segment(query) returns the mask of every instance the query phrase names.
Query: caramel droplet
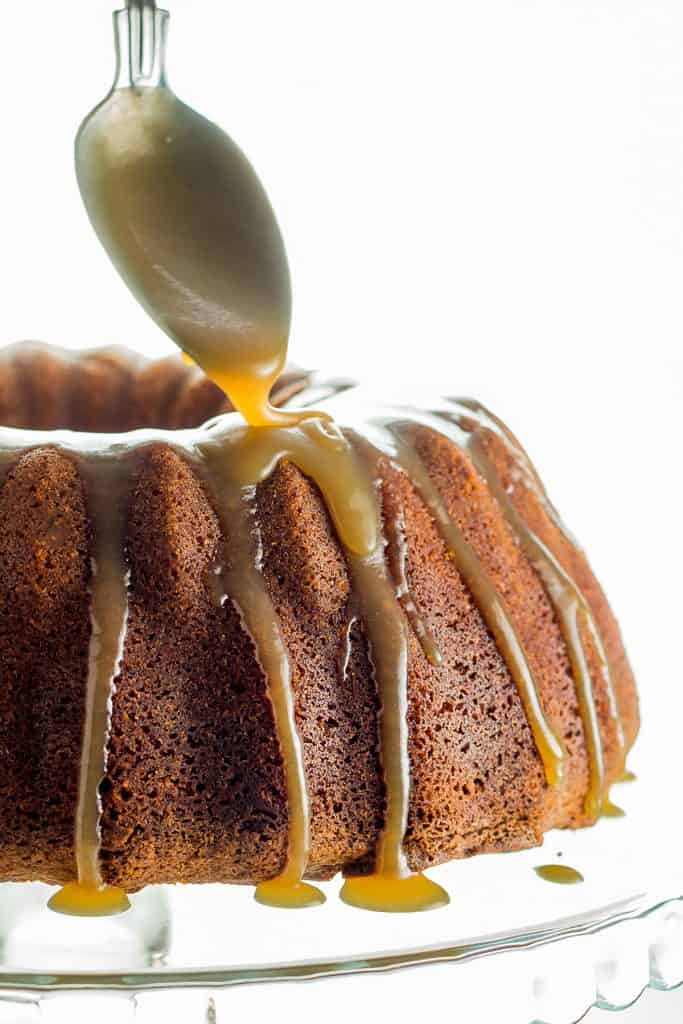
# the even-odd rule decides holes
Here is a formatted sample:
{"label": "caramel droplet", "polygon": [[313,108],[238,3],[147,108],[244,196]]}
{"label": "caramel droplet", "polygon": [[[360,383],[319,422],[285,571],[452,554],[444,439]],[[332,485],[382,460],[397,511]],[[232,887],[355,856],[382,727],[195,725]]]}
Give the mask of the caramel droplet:
{"label": "caramel droplet", "polygon": [[59,913],[72,916],[95,917],[109,916],[121,913],[130,909],[130,903],[124,891],[118,887],[106,885],[99,887],[87,885],[77,882],[71,882],[64,886],[49,899],[48,908]]}
{"label": "caramel droplet", "polygon": [[534,870],[537,875],[545,881],[557,884],[569,885],[582,883],[584,879],[583,875],[577,870],[567,865],[552,864],[535,866]]}
{"label": "caramel droplet", "polygon": [[368,876],[354,876],[346,879],[340,893],[341,900],[352,906],[378,912],[399,913],[424,911],[446,906],[450,901],[447,892],[439,885],[420,873],[410,874],[403,877],[393,877],[376,873]]}
{"label": "caramel droplet", "polygon": [[302,909],[323,904],[326,896],[316,887],[300,880],[294,879],[288,880],[283,875],[272,880],[259,883],[256,888],[255,895],[256,901],[266,906],[289,909]]}

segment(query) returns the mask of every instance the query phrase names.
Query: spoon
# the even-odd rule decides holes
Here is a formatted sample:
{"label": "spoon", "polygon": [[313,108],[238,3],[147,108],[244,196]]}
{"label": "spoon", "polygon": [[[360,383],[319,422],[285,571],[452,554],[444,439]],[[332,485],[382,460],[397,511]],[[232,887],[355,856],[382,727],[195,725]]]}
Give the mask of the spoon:
{"label": "spoon", "polygon": [[75,158],[79,187],[93,227],[124,282],[156,323],[228,394],[233,404],[252,425],[288,425],[312,414],[273,409],[268,400],[271,387],[285,365],[291,314],[290,276],[284,244],[266,192],[242,151],[220,128],[183,103],[168,87],[165,64],[169,12],[157,9],[154,0],[127,0],[127,8],[114,13],[117,67],[113,89],[82,123],[76,139]]}

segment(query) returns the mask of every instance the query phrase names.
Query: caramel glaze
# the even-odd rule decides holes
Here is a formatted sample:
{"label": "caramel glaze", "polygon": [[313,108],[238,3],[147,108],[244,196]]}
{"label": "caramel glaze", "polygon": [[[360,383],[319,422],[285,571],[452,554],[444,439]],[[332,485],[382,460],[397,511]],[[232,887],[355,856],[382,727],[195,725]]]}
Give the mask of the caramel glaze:
{"label": "caramel glaze", "polygon": [[249,490],[242,490],[234,480],[232,460],[219,447],[204,453],[204,477],[223,525],[226,539],[224,557],[214,567],[214,588],[220,605],[231,600],[238,610],[244,627],[252,639],[259,662],[266,677],[282,754],[288,806],[289,833],[286,863],[280,875],[257,886],[255,895],[258,902],[281,907],[303,907],[322,903],[325,897],[319,889],[302,881],[309,857],[310,811],[300,738],[296,726],[294,700],[288,656],[279,630],[278,621],[261,573],[261,545],[257,523],[252,519]]}
{"label": "caramel glaze", "polygon": [[601,737],[590,671],[581,637],[581,625],[588,633],[608,692],[615,722],[620,754],[624,758],[624,736],[616,709],[609,662],[592,612],[576,583],[563,568],[555,557],[525,523],[502,486],[496,472],[485,451],[479,430],[475,430],[468,434],[463,432],[461,443],[467,450],[477,470],[484,479],[501,508],[517,539],[543,583],[556,614],[570,658],[589,761],[590,780],[585,807],[587,816],[595,820],[599,816],[605,790],[605,769]]}
{"label": "caramel glaze", "polygon": [[224,539],[212,572],[212,589],[217,603],[234,602],[267,681],[282,758],[289,814],[287,854],[278,876],[257,885],[256,899],[272,906],[303,907],[323,902],[322,892],[305,882],[310,844],[310,810],[301,744],[296,723],[296,693],[276,611],[263,580],[261,543],[253,505],[254,490],[283,459],[291,461],[318,486],[345,552],[352,586],[345,637],[339,637],[348,661],[348,633],[356,618],[364,624],[379,697],[379,748],[385,791],[385,814],[371,874],[347,877],[341,895],[346,902],[372,910],[421,910],[447,903],[448,894],[424,876],[411,872],[403,847],[410,803],[408,691],[408,630],[412,627],[429,662],[438,666],[439,654],[410,594],[405,565],[405,527],[400,514],[383,511],[381,461],[387,459],[407,475],[436,524],[475,603],[499,646],[519,693],[549,785],[562,786],[565,752],[543,713],[534,676],[504,600],[449,511],[410,437],[415,422],[441,432],[469,453],[546,588],[562,624],[575,677],[591,769],[587,801],[593,814],[610,814],[589,673],[579,638],[578,622],[587,627],[607,683],[610,675],[598,628],[576,584],[538,540],[512,506],[474,430],[464,429],[465,420],[477,414],[465,405],[438,414],[416,413],[411,421],[401,411],[378,418],[351,415],[352,428],[340,429],[326,417],[305,419],[290,427],[242,427],[231,415],[220,417],[199,430],[164,433],[138,432],[109,439],[91,435],[35,435],[10,430],[2,460],[5,464],[50,436],[52,446],[66,449],[78,463],[92,522],[91,636],[78,806],[75,825],[76,882],[66,886],[50,901],[53,908],[69,913],[108,913],[126,908],[125,895],[102,884],[100,869],[100,784],[106,772],[111,703],[125,642],[128,576],[124,554],[126,506],[134,484],[135,450],[158,439],[174,445],[197,469],[222,523]]}
{"label": "caramel glaze", "polygon": [[557,884],[569,885],[582,883],[584,879],[583,875],[575,869],[567,865],[553,864],[535,866],[534,871],[542,880]]}
{"label": "caramel glaze", "polygon": [[[385,818],[375,853],[375,867],[371,875],[347,877],[341,892],[341,899],[354,906],[385,912],[424,910],[448,904],[449,898],[444,890],[420,873],[415,874],[410,871],[403,848],[410,802],[410,773],[408,731],[408,648],[407,619],[401,597],[408,593],[404,564],[397,588],[388,571],[386,553],[387,542],[383,536],[381,511],[378,504],[375,510],[376,527],[379,539],[373,550],[364,554],[347,551],[354,594],[368,637],[380,702],[380,749],[385,788]],[[350,432],[347,437],[366,464],[368,485],[379,479],[378,460],[382,455],[361,437]]]}
{"label": "caramel glaze", "polygon": [[[99,788],[106,775],[112,700],[123,654],[128,614],[128,572],[124,557],[125,514],[132,478],[132,464],[127,445],[121,444],[106,451],[74,454],[84,487],[93,531],[91,557],[90,602],[91,636],[89,645],[82,746],[74,838],[74,846],[77,878],[55,893],[49,902],[50,908],[61,913],[82,916],[105,916],[129,909],[128,899],[122,889],[104,884],[100,869],[100,822],[102,806]],[[35,446],[9,446],[2,451],[2,468],[8,468],[17,456]]]}
{"label": "caramel glaze", "polygon": [[619,818],[624,817],[626,812],[620,807],[612,802],[608,795],[606,795],[603,800],[600,812],[603,817]]}
{"label": "caramel glaze", "polygon": [[[471,414],[470,419],[477,430],[482,444],[487,436],[494,435],[506,448],[513,465],[511,485],[513,492],[518,482],[533,495],[560,536],[571,554],[569,561],[573,569],[568,569],[567,560],[563,559],[563,568],[572,579],[577,590],[581,590],[576,581],[576,576],[582,573],[581,563],[586,561],[580,544],[566,525],[549,497],[532,461],[519,441],[505,423],[481,403],[473,399],[454,399],[445,412],[449,420],[453,414],[453,404],[459,408],[460,415]],[[618,775],[625,771],[624,761],[627,750],[626,733],[633,737],[632,722],[624,718],[620,709],[617,688],[618,666],[610,660],[607,648],[606,622],[600,628],[592,615],[588,623],[590,643],[594,654],[598,654],[597,647],[602,648],[608,671],[601,670],[603,695],[607,706],[606,711],[611,722],[617,751],[619,758],[615,771]]]}
{"label": "caramel glaze", "polygon": [[[575,581],[523,520],[504,488],[482,442],[482,430],[487,428],[485,417],[502,431],[502,425],[472,403],[464,403],[468,415],[455,411],[449,416],[442,414],[439,418],[449,423],[449,437],[467,451],[475,467],[484,480],[497,501],[517,539],[543,583],[557,617],[570,659],[589,762],[589,785],[585,806],[586,815],[594,820],[601,814],[606,795],[606,778],[601,736],[591,675],[582,638],[582,628],[588,635],[602,676],[616,738],[620,761],[619,771],[624,771],[625,751],[624,730],[619,716],[612,678],[612,671],[598,627],[589,605]],[[536,492],[541,485],[535,472],[526,459],[522,466],[533,481]],[[545,507],[552,510],[554,521],[560,522],[557,514],[545,496]],[[468,420],[474,429],[466,431]],[[502,436],[511,439],[506,430]]]}
{"label": "caramel glaze", "polygon": [[456,522],[450,515],[441,497],[409,439],[410,422],[384,420],[375,424],[385,436],[388,451],[408,476],[432,515],[483,618],[493,635],[517,686],[536,745],[543,764],[548,785],[559,786],[563,779],[564,752],[560,741],[547,721],[540,703],[537,686],[523,646],[515,628],[503,597],[497,590]]}
{"label": "caramel glaze", "polygon": [[100,823],[102,807],[99,787],[106,775],[108,743],[115,681],[120,671],[128,617],[128,589],[129,575],[124,556],[125,528],[125,513],[132,482],[131,457],[115,450],[105,454],[79,458],[79,472],[85,486],[87,503],[93,527],[90,592],[91,637],[89,646],[85,717],[75,830],[75,849],[77,881],[66,885],[50,899],[49,908],[66,914],[100,916],[124,911],[130,906],[123,890],[103,884],[100,868]]}
{"label": "caramel glaze", "polygon": [[358,610],[354,601],[350,601],[347,608],[339,650],[338,661],[338,670],[339,676],[343,683],[347,681],[352,654],[352,631],[357,622],[359,617]]}
{"label": "caramel glaze", "polygon": [[303,882],[309,847],[309,811],[300,741],[297,732],[288,658],[277,627],[277,618],[261,576],[258,543],[248,517],[249,497],[282,458],[288,458],[318,484],[346,552],[358,611],[368,633],[380,699],[381,758],[386,790],[386,815],[376,854],[376,866],[372,875],[347,880],[341,896],[347,902],[377,910],[409,910],[444,904],[449,898],[439,886],[409,871],[402,848],[409,807],[409,776],[407,718],[407,636],[405,619],[385,563],[384,546],[370,450],[324,421],[313,420],[288,429],[243,428],[219,439],[197,445],[196,454],[204,468],[204,475],[224,525],[229,560],[222,571],[226,588],[225,599],[231,598],[240,610],[267,678],[284,762],[290,822],[287,860],[280,876],[257,886],[256,899],[274,906],[299,906],[322,901],[317,889]]}
{"label": "caramel glaze", "polygon": [[256,653],[267,680],[283,761],[288,807],[289,832],[286,862],[278,877],[261,882],[256,889],[256,901],[276,907],[304,907],[325,901],[322,891],[302,880],[307,867],[310,842],[310,812],[300,738],[296,727],[295,702],[288,656],[280,633],[277,615],[268,594],[261,570],[261,547],[257,527],[251,515],[251,501],[256,485],[265,479],[281,458],[288,458],[318,482],[344,544],[360,559],[377,546],[377,531],[371,486],[364,481],[353,451],[341,433],[321,420],[312,420],[288,429],[244,427],[218,440],[197,445],[195,459],[222,522],[226,539],[225,556],[219,570],[224,590],[222,601],[233,600],[253,641]]}

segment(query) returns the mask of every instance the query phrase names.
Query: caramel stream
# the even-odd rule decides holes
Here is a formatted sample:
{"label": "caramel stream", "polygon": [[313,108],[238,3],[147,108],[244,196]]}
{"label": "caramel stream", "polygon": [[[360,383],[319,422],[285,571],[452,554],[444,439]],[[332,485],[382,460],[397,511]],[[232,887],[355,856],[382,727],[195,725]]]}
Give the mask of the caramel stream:
{"label": "caramel stream", "polygon": [[90,614],[92,631],[89,648],[84,727],[74,842],[78,881],[66,885],[49,900],[50,908],[65,914],[99,916],[120,912],[129,908],[125,892],[103,882],[100,867],[101,814],[102,806],[99,788],[106,774],[110,723],[115,681],[120,671],[128,617],[128,571],[124,561],[124,515],[131,485],[130,461],[123,453],[116,452],[111,455],[80,457],[79,472],[85,485],[88,508],[94,530],[93,540]]}
{"label": "caramel stream", "polygon": [[338,429],[317,420],[286,430],[245,428],[216,443],[201,443],[197,449],[206,469],[206,478],[222,516],[232,562],[225,573],[226,594],[234,600],[255,643],[259,659],[268,679],[285,771],[289,816],[289,840],[286,864],[278,878],[259,884],[255,895],[260,902],[278,906],[298,906],[322,900],[322,894],[302,881],[308,858],[310,822],[302,754],[294,714],[294,700],[287,657],[259,565],[260,557],[244,515],[249,497],[283,457],[289,459],[318,484],[347,554],[357,606],[368,634],[381,702],[380,728],[382,765],[385,779],[387,808],[373,875],[347,880],[341,894],[346,902],[381,910],[418,909],[447,902],[446,893],[428,880],[409,871],[402,848],[409,808],[409,775],[407,721],[407,637],[405,620],[385,566],[381,521],[373,480],[354,446]]}
{"label": "caramel stream", "polygon": [[283,907],[304,907],[321,903],[326,899],[319,889],[302,881],[308,862],[310,842],[310,812],[301,744],[296,725],[294,700],[288,656],[280,633],[278,621],[262,575],[260,538],[250,514],[249,491],[243,491],[235,484],[232,461],[225,458],[225,453],[219,448],[204,452],[207,481],[223,524],[228,556],[216,569],[222,590],[221,603],[232,599],[242,619],[243,625],[253,641],[258,659],[266,678],[283,760],[288,810],[288,841],[285,867],[277,878],[260,883],[256,889],[256,899],[266,904]]}
{"label": "caramel stream", "polygon": [[579,871],[568,865],[558,864],[539,865],[533,869],[542,880],[556,884],[568,885],[579,884],[584,881],[584,877]]}
{"label": "caramel stream", "polygon": [[[468,434],[462,427],[465,418],[454,415],[461,428],[448,431],[449,437],[469,453],[475,466],[496,499],[516,537],[543,583],[558,620],[570,659],[589,762],[589,787],[586,795],[585,810],[588,817],[595,819],[602,813],[606,815],[607,797],[603,749],[592,680],[581,634],[582,628],[588,633],[606,692],[608,707],[615,734],[621,771],[624,767],[625,755],[624,731],[618,711],[611,670],[599,630],[591,609],[576,583],[551,552],[525,523],[503,486],[493,465],[487,456],[480,431],[484,427],[480,420],[478,428]],[[526,479],[532,483],[536,494],[541,483],[525,456]],[[543,505],[557,525],[559,518],[544,493]],[[467,403],[467,408],[476,417],[486,415],[479,411],[474,403]],[[506,429],[501,435],[512,445],[511,436]],[[501,429],[499,421],[489,420]]]}
{"label": "caramel stream", "polygon": [[406,424],[383,421],[381,425],[387,434],[396,460],[406,473],[423,500],[454,557],[459,571],[471,594],[483,618],[493,635],[515,682],[543,765],[548,785],[559,786],[563,779],[564,750],[542,711],[537,685],[523,647],[503,597],[497,590],[474,550],[453,518],[406,434]]}
{"label": "caramel stream", "polygon": [[118,88],[83,124],[77,140],[77,171],[82,197],[95,231],[123,280],[146,311],[230,398],[250,425],[290,426],[315,413],[294,413],[272,407],[268,396],[285,365],[291,316],[291,283],[282,237],[265,190],[240,148],[217,126],[185,104],[169,88]]}

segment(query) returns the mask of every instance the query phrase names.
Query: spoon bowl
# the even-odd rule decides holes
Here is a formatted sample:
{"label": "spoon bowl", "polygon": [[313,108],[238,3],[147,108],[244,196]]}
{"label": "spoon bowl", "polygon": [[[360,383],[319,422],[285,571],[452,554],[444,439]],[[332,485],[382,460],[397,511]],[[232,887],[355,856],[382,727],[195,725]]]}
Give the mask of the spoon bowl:
{"label": "spoon bowl", "polygon": [[151,3],[130,1],[128,7],[114,15],[117,47],[117,74],[112,90],[84,121],[77,135],[75,155],[78,183],[88,215],[99,238],[123,280],[151,317],[228,395],[250,423],[288,422],[288,414],[271,409],[267,395],[285,363],[291,316],[290,276],[283,240],[267,194],[247,158],[223,130],[182,102],[167,85],[165,62],[168,14]]}

